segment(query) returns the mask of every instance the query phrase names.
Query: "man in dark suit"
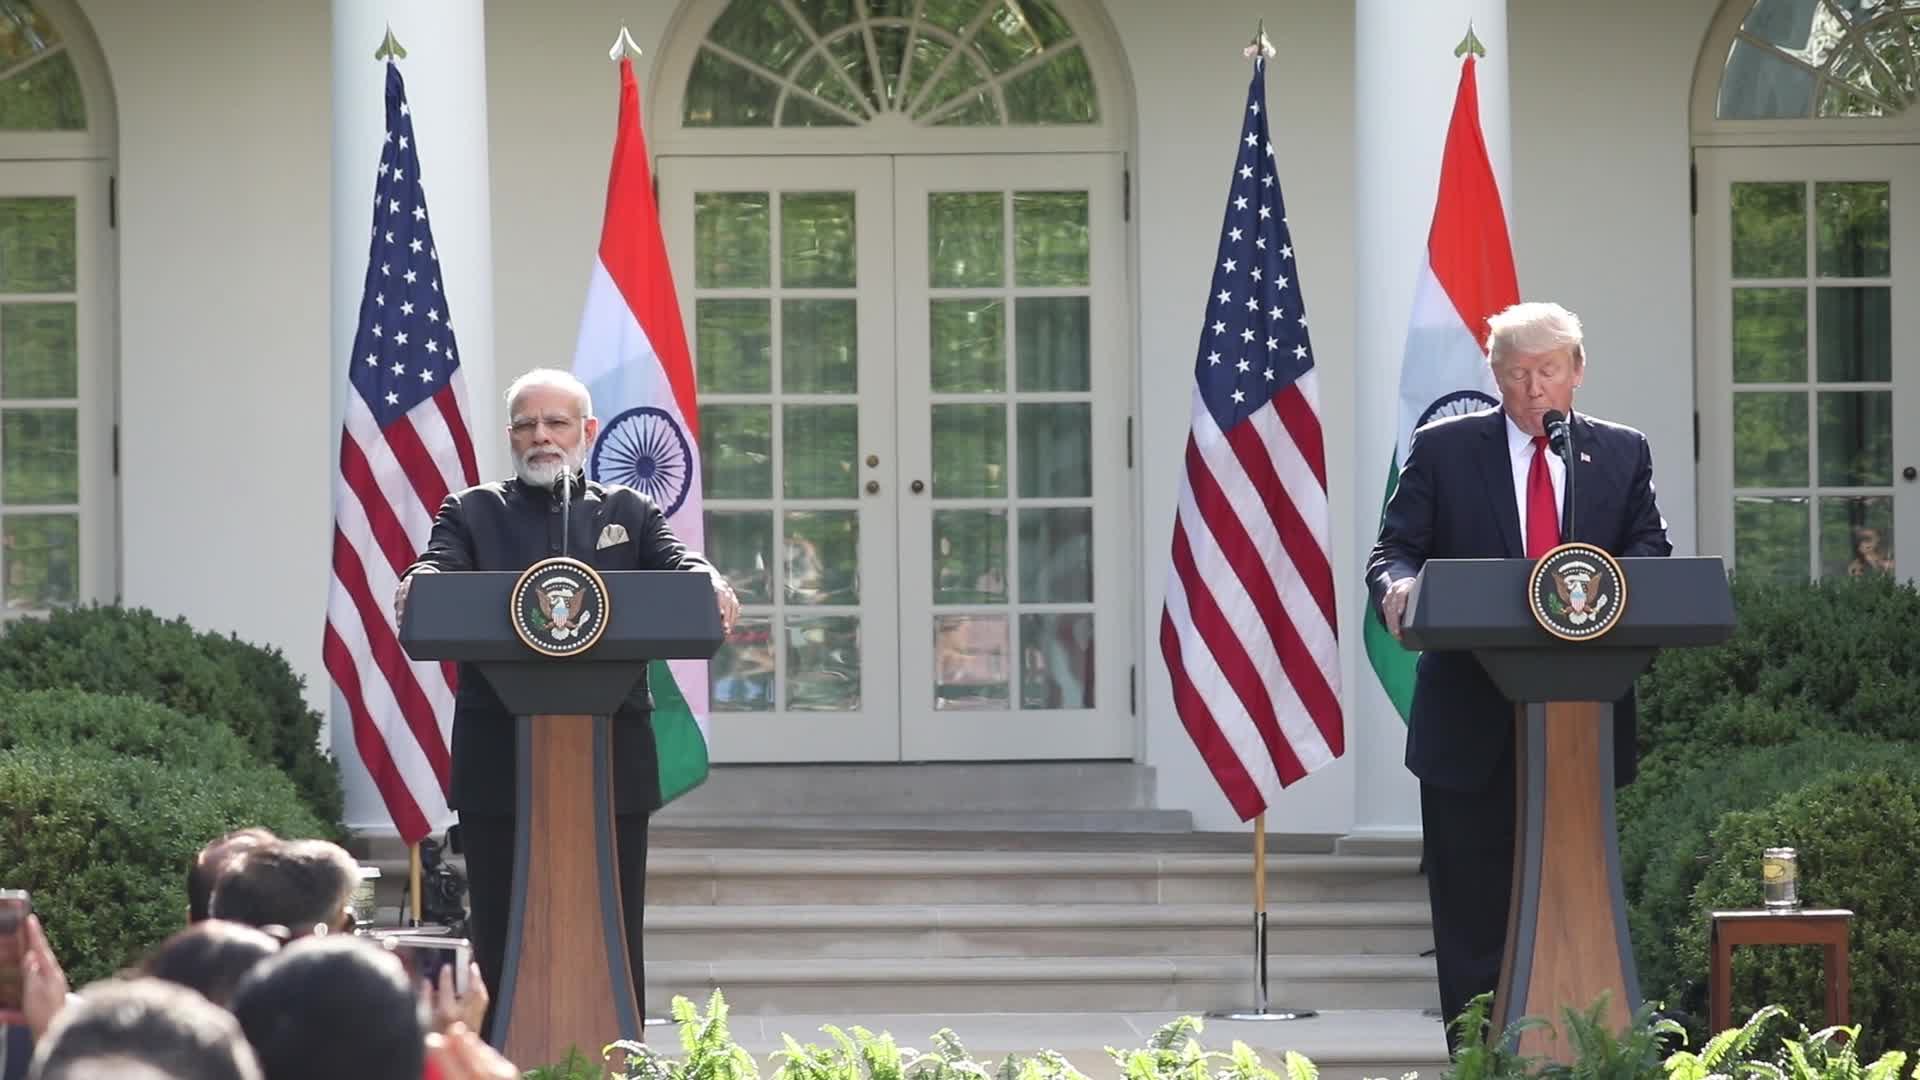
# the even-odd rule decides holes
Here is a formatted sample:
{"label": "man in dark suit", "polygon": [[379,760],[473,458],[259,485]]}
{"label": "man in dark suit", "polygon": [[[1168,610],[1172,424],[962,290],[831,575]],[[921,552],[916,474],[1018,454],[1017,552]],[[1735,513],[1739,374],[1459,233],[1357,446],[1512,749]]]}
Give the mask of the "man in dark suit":
{"label": "man in dark suit", "polygon": [[[1368,563],[1366,580],[1386,626],[1397,638],[1414,577],[1428,558],[1538,557],[1564,540],[1589,542],[1617,556],[1667,556],[1672,550],[1655,500],[1650,445],[1633,428],[1572,414],[1573,397],[1586,372],[1579,319],[1555,303],[1524,303],[1489,319],[1489,362],[1502,399],[1501,409],[1437,420],[1416,432]],[[1515,837],[1515,711],[1470,652],[1427,652],[1419,658],[1405,762],[1420,781],[1424,852],[1435,937],[1441,1004],[1451,1044],[1453,1021],[1474,996],[1496,989],[1507,927]],[[1631,693],[1615,705],[1615,782],[1629,783],[1636,768],[1634,702]],[[1565,463],[1548,448],[1543,416],[1552,409],[1570,417],[1576,460]],[[1563,538],[1565,469],[1577,468],[1571,535]]]}
{"label": "man in dark suit", "polygon": [[[660,508],[646,495],[629,487],[585,481],[584,458],[600,428],[586,387],[568,372],[538,368],[517,379],[508,391],[509,437],[517,477],[449,494],[437,516],[427,548],[402,578],[395,597],[396,614],[403,610],[413,573],[474,570],[516,571],[563,552],[605,571],[699,569],[710,573],[723,626],[730,631],[740,606],[732,588],[701,554],[689,550],[673,535]],[[474,948],[489,994],[497,1001],[504,959],[513,865],[516,794],[515,722],[479,671],[462,664],[453,720],[450,804],[459,814],[462,850],[467,862]],[[650,692],[644,667],[632,692],[612,720],[616,839],[626,930],[636,1001],[643,1001],[642,931],[648,819],[660,805]],[[562,537],[562,480],[572,503]]]}

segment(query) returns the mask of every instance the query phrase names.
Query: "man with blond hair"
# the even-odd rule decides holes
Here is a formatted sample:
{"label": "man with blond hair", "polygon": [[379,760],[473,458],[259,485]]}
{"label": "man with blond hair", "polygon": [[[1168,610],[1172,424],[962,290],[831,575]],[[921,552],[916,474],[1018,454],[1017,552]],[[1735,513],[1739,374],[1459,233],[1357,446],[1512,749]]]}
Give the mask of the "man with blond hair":
{"label": "man with blond hair", "polygon": [[[1650,447],[1642,432],[1573,412],[1573,395],[1585,379],[1587,358],[1580,320],[1557,303],[1518,303],[1489,319],[1489,362],[1502,399],[1501,408],[1438,420],[1416,432],[1367,566],[1369,590],[1388,630],[1398,638],[1415,575],[1429,558],[1536,558],[1562,543],[1578,539],[1619,556],[1667,556],[1672,550],[1655,498]],[[1419,659],[1405,761],[1420,782],[1424,854],[1434,929],[1442,1011],[1453,1044],[1453,1022],[1471,999],[1497,985],[1508,918],[1515,832],[1514,710],[1470,652],[1427,652]],[[1614,708],[1615,783],[1629,783],[1636,769],[1634,700],[1631,693]],[[1547,414],[1558,411],[1569,423],[1574,454],[1565,462],[1548,447]],[[1571,536],[1563,536],[1568,468],[1576,469]]]}

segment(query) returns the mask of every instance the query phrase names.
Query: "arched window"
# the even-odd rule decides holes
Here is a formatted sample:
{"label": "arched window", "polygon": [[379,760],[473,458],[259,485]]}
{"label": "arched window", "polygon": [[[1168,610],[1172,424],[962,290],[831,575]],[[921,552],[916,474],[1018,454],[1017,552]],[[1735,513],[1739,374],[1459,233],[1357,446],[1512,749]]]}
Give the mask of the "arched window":
{"label": "arched window", "polygon": [[1920,0],[1757,0],[1745,14],[1727,52],[1714,108],[1714,119],[1737,120],[1825,117],[1885,117],[1905,112],[1920,95]]}

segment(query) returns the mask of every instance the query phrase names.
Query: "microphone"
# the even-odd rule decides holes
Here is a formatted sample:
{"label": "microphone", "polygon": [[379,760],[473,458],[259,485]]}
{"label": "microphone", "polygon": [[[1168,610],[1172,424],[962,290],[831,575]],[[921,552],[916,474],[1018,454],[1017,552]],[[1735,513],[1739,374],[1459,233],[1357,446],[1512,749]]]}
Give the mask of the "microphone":
{"label": "microphone", "polygon": [[1561,538],[1563,543],[1572,541],[1574,524],[1575,462],[1572,429],[1567,415],[1556,409],[1550,409],[1543,415],[1543,424],[1550,448],[1565,462],[1564,497],[1564,507],[1562,512]]}
{"label": "microphone", "polygon": [[562,458],[562,467],[554,481],[556,492],[561,499],[562,517],[561,558],[568,556],[568,544],[570,537],[571,462],[563,451]]}

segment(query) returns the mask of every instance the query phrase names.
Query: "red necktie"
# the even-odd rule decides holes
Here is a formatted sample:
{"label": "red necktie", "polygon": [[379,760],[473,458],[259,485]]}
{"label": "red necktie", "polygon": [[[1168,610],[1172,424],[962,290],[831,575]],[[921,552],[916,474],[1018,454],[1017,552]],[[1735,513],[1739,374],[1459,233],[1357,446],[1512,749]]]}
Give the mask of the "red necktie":
{"label": "red necktie", "polygon": [[1527,479],[1526,557],[1535,560],[1560,544],[1559,516],[1546,458],[1547,440],[1544,435],[1533,438],[1534,452]]}

